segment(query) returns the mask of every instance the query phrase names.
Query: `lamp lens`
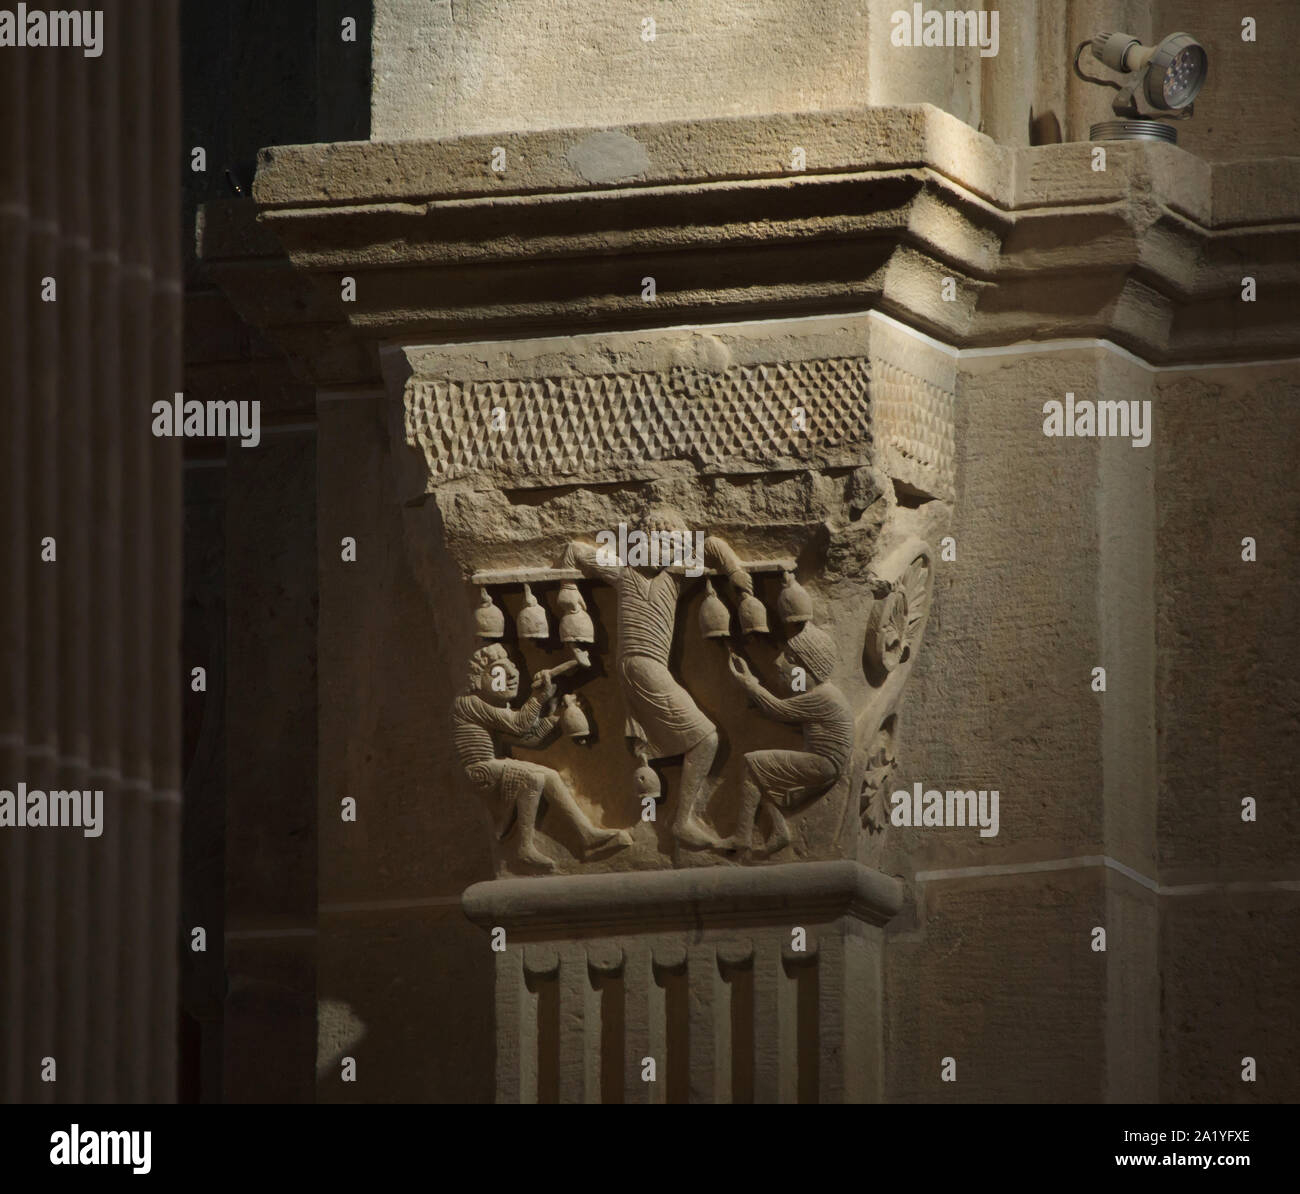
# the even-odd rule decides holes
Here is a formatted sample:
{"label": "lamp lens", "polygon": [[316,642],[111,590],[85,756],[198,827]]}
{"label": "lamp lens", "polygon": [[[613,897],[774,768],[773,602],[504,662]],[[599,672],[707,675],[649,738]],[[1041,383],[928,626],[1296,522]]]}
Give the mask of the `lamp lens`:
{"label": "lamp lens", "polygon": [[1206,73],[1207,58],[1204,49],[1198,45],[1192,44],[1181,48],[1167,66],[1162,84],[1162,95],[1169,108],[1183,107],[1193,99],[1203,83]]}

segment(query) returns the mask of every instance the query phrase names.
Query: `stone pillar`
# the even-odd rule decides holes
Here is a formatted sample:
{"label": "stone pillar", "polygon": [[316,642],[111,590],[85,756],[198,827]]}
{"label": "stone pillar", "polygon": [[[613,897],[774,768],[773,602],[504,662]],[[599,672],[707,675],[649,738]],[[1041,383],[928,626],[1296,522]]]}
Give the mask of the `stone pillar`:
{"label": "stone pillar", "polygon": [[[853,861],[741,869],[721,866],[628,875],[574,875],[541,882],[511,878],[473,885],[464,895],[465,913],[503,944],[497,960],[497,1102],[673,1102],[676,1090],[693,1103],[879,1102],[883,1093],[882,926],[902,905],[902,884]],[[544,1055],[547,1047],[558,1051],[558,1067]],[[558,998],[545,998],[544,985],[554,985]]]}
{"label": "stone pillar", "polygon": [[[120,414],[124,400],[121,283],[121,233],[128,175],[122,161],[124,99],[122,92],[123,57],[107,50],[91,73],[91,151],[97,197],[91,206],[92,357],[97,363],[93,431],[94,484],[97,498],[92,526],[93,575],[96,587],[90,679],[93,692],[116,693],[123,690],[123,645],[120,635],[124,614],[121,522],[126,426]],[[119,943],[122,930],[120,824],[109,823],[90,860],[92,975],[100,989],[116,991],[122,961]],[[119,808],[124,798],[121,743],[122,701],[94,701],[90,748],[94,786],[104,789],[105,807]],[[111,1000],[96,999],[90,1005],[87,1098],[109,1101],[118,1089],[117,1041],[120,1019]]]}
{"label": "stone pillar", "polygon": [[[58,274],[57,165],[53,140],[33,137],[28,143],[32,153],[29,173],[31,232],[24,289],[32,320],[27,346],[29,357],[28,485],[25,493],[34,564],[27,574],[27,749],[21,766],[40,775],[28,781],[31,786],[56,783],[57,602],[49,600],[45,590],[53,566],[40,559],[43,541],[56,534],[58,488],[38,483],[40,478],[54,475],[57,464],[56,426],[59,394],[57,383],[59,357],[57,307],[51,308],[31,293],[34,281]],[[55,1053],[55,994],[56,938],[54,912],[57,842],[47,833],[27,835],[24,954],[24,1044],[29,1052],[40,1041],[41,1053],[27,1057],[22,1079],[33,1100],[53,1101],[55,1086],[35,1080],[42,1058]],[[56,60],[46,55],[31,63],[32,111],[58,114]]]}
{"label": "stone pillar", "polygon": [[[0,402],[0,417],[3,421],[3,466],[0,470],[0,532],[10,546],[10,568],[6,584],[0,586],[0,764],[6,779],[22,774],[26,764],[26,731],[29,715],[25,664],[27,636],[26,575],[36,557],[35,541],[31,538],[26,500],[29,402]],[[0,385],[7,395],[28,394],[28,358],[32,302],[27,253],[30,234],[28,111],[33,86],[27,56],[15,56],[0,79],[0,159],[8,163],[0,176],[0,335],[6,336],[6,352],[0,354]],[[0,1094],[7,1102],[17,1098],[27,1079],[24,1018],[25,922],[24,897],[29,842],[22,835],[0,832],[0,974],[0,1048],[3,1052]]]}
{"label": "stone pillar", "polygon": [[103,55],[89,59],[73,49],[7,50],[0,110],[5,168],[0,203],[7,449],[3,527],[13,560],[3,607],[0,790],[102,792],[102,835],[86,837],[80,828],[5,824],[0,830],[3,1032],[0,1036],[0,1092],[6,1100],[37,1102],[164,1101],[174,1098],[179,800],[178,796],[179,454],[176,442],[151,436],[150,403],[180,387],[179,250],[176,119],[178,102],[176,4],[135,1],[104,11]]}
{"label": "stone pillar", "polygon": [[[508,952],[497,961],[498,1098],[503,1101],[872,1102],[883,1098],[881,927],[902,902],[898,885],[870,865],[883,824],[881,798],[899,728],[899,705],[928,621],[933,558],[953,483],[953,363],[933,346],[877,317],[837,317],[461,345],[413,345],[386,354],[391,435],[415,452],[398,455],[409,557],[432,602],[445,601],[447,555],[477,591],[476,648],[461,647],[469,678],[450,708],[460,791],[493,809],[498,883],[470,888],[464,907]],[[606,564],[590,545],[668,525],[688,528],[695,567],[613,546]],[[487,673],[500,669],[504,697],[495,700]],[[534,679],[526,701],[515,661]],[[547,677],[568,677],[561,697]]]}
{"label": "stone pillar", "polygon": [[[57,433],[59,511],[57,519],[58,545],[64,560],[89,562],[90,395],[87,357],[72,347],[87,341],[90,295],[89,244],[88,61],[78,54],[59,56],[59,118],[63,131],[57,140],[57,278],[62,293],[50,313],[57,314],[62,359],[59,363]],[[58,834],[56,967],[59,995],[54,1042],[57,1056],[84,1058],[87,1046],[87,992],[82,981],[87,960],[88,853],[98,846],[75,832]],[[89,687],[68,680],[84,671],[88,659],[90,591],[65,572],[56,580],[57,599],[51,603],[57,622],[58,653],[57,720],[58,757],[54,785],[61,790],[80,790],[88,786]],[[85,1069],[67,1067],[55,1089],[56,1097],[71,1102],[84,1102]]]}
{"label": "stone pillar", "polygon": [[[1162,1089],[1227,1089],[1229,1067],[1207,1079],[1201,1040],[1172,1061],[1157,1041],[1166,973],[1161,934],[1207,933],[1219,896],[1200,885],[1250,879],[1248,838],[1169,839],[1195,866],[1172,869],[1160,843],[1194,790],[1200,823],[1221,825],[1226,775],[1255,772],[1256,722],[1287,731],[1273,687],[1233,699],[1202,644],[1232,638],[1247,591],[1284,606],[1291,565],[1239,572],[1241,537],[1266,527],[1280,561],[1295,561],[1277,473],[1258,481],[1272,418],[1295,394],[1296,269],[1288,252],[1294,159],[1217,166],[1170,145],[1112,145],[1100,172],[1086,143],[1060,144],[1108,97],[1064,76],[1077,38],[1126,23],[1127,0],[1105,0],[1053,25],[1041,4],[1038,28],[1006,29],[1007,64],[1028,59],[1033,32],[1045,74],[1035,88],[968,53],[959,75],[937,48],[916,61],[875,37],[868,108],[568,129],[559,103],[529,109],[540,128],[456,136],[465,109],[419,107],[424,61],[404,50],[398,0],[376,8],[376,60],[404,63],[377,91],[375,137],[403,139],[268,148],[248,202],[205,209],[202,254],[234,305],[319,386],[321,685],[321,877],[322,1097],[384,1097],[429,1088],[482,1099],[471,1078],[494,1005],[502,1030],[497,1094],[506,1101],[623,1096],[641,1100],[877,1098],[873,1017],[889,1012],[888,1099],[1151,1098]],[[807,831],[773,859],[682,843],[672,831],[687,767],[666,752],[643,771],[627,754],[628,688],[619,677],[620,593],[566,561],[566,550],[664,504],[734,547],[777,636],[746,639],[726,571],[684,589],[665,666],[719,730],[718,785],[704,801],[709,829],[735,834],[745,754],[799,742],[797,730],[760,721],[731,683],[729,644],[769,678],[780,644],[780,571],[791,566],[817,625],[829,627],[856,734],[846,783],[795,816]],[[536,898],[586,882],[690,884],[690,872],[844,863],[913,878],[915,899],[891,929],[888,997],[857,1007],[861,983],[880,969],[875,933],[815,932],[803,956],[786,956],[771,924],[748,931],[516,925],[502,955],[450,923],[462,889],[494,873]],[[561,688],[598,732],[494,747],[465,767],[452,732],[478,650],[495,643],[519,672],[519,691],[478,720],[543,734],[517,720],[537,675],[569,660],[574,644],[556,632],[575,583],[587,608],[592,667],[565,673]],[[476,835],[480,796],[532,799],[523,767],[498,789],[492,772],[514,757],[555,773],[591,825],[634,840],[590,857],[550,778],[531,857],[508,820]],[[881,826],[883,796],[913,785],[1001,791],[1002,829],[986,836],[970,823]],[[1045,401],[1068,395],[1154,405],[1155,446],[1044,434]],[[1215,602],[1201,598],[1206,476],[1231,487],[1250,520],[1215,519]],[[1208,1017],[1249,966],[1207,984],[1184,960],[1170,970],[1180,1007]],[[1235,929],[1210,933],[1219,948],[1260,951],[1265,925],[1225,887]],[[333,1041],[346,1036],[383,1088],[339,1085]],[[1288,835],[1266,835],[1273,885],[1258,901],[1288,899]],[[1289,693],[1288,657],[1259,636],[1251,662]],[[1243,261],[1265,263],[1272,277],[1259,303],[1239,302]],[[373,977],[381,961],[427,967],[401,994]],[[352,792],[382,815],[340,827],[336,802]],[[447,31],[435,54],[460,54],[455,17],[420,11]],[[484,53],[515,36],[491,4]],[[411,1033],[433,1006],[455,1036],[426,1029],[413,1053]],[[1002,144],[921,99],[988,121]],[[340,535],[363,544],[357,566],[339,567]],[[1045,968],[1067,977],[1055,999],[1033,978]],[[642,1082],[640,1058],[664,1059],[664,1081]],[[817,434],[789,439],[797,406]],[[1238,456],[1224,471],[1217,434],[1225,430]],[[943,615],[918,650],[931,598]],[[1113,677],[1105,696],[1088,681],[1099,665]],[[1088,945],[1096,926],[1112,935],[1105,955]],[[942,1078],[946,1058],[958,1061],[961,1086]]]}
{"label": "stone pillar", "polygon": [[[149,688],[152,695],[152,833],[150,887],[152,968],[150,998],[153,1045],[148,1096],[155,1103],[174,1099],[177,1085],[178,947],[188,936],[179,924],[181,867],[181,675],[189,676],[188,668],[178,662],[181,641],[182,541],[182,484],[180,450],[177,440],[148,439],[152,452],[151,538],[155,544],[152,583],[155,600],[163,599],[156,613]],[[181,202],[180,173],[175,167],[180,139],[179,9],[174,2],[154,7],[151,91],[173,98],[151,104],[152,149],[150,175],[156,225],[152,258],[153,367],[155,389],[164,396],[181,388],[183,334],[180,236],[176,234]]]}

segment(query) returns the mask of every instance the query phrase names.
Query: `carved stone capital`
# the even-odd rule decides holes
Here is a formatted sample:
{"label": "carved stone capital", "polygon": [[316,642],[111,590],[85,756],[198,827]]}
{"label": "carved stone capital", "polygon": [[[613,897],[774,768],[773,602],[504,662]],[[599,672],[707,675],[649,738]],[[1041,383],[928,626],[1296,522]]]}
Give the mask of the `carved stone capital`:
{"label": "carved stone capital", "polygon": [[[946,525],[954,488],[954,357],[880,316],[858,315],[446,346],[406,346],[383,354],[408,545],[440,620],[463,619],[466,665],[452,727],[470,797],[488,807],[503,875],[875,858],[883,822],[875,802],[892,765],[902,695],[921,646],[931,601],[935,543]],[[445,608],[448,568],[467,585],[462,612]]]}

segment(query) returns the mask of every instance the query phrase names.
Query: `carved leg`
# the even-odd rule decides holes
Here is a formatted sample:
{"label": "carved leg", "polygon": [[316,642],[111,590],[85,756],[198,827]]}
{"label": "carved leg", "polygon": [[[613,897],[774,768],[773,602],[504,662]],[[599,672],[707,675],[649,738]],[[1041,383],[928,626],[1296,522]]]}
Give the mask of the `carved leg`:
{"label": "carved leg", "polygon": [[520,832],[520,843],[519,856],[521,860],[541,869],[551,871],[555,869],[555,862],[540,851],[535,843],[535,827],[540,803],[546,783],[543,774],[537,774],[530,777],[526,787],[518,796],[516,809]]}
{"label": "carved leg", "polygon": [[697,807],[707,790],[710,769],[715,757],[719,742],[716,729],[685,753],[683,761],[682,788],[673,830],[679,845],[691,848],[719,848],[722,844],[720,839],[706,829],[696,818]]}
{"label": "carved leg", "polygon": [[773,835],[765,844],[763,852],[764,856],[772,856],[790,844],[791,838],[788,825],[782,814],[772,801],[768,801],[766,807],[773,826]]}
{"label": "carved leg", "polygon": [[594,825],[577,803],[568,787],[557,773],[552,771],[546,776],[543,791],[549,801],[564,813],[578,830],[585,848],[588,852],[614,844],[621,848],[631,844],[631,836],[626,830],[603,829]]}
{"label": "carved leg", "polygon": [[761,797],[761,791],[758,785],[749,775],[748,755],[746,765],[746,777],[742,786],[742,799],[735,832],[722,843],[725,849],[737,851],[746,851],[752,849],[752,837]]}

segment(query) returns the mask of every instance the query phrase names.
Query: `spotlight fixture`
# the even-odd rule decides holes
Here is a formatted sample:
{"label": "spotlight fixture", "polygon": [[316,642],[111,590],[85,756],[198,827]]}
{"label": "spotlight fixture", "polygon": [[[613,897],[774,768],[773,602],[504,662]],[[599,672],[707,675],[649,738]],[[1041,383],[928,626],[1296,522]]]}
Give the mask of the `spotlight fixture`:
{"label": "spotlight fixture", "polygon": [[[1144,46],[1136,37],[1124,32],[1100,33],[1077,47],[1074,58],[1075,75],[1088,82],[1115,88],[1119,93],[1111,104],[1117,119],[1091,125],[1090,140],[1155,140],[1177,143],[1176,130],[1164,121],[1192,116],[1193,102],[1207,78],[1208,56],[1203,46],[1187,33],[1172,33],[1154,46]],[[1084,74],[1079,65],[1080,53],[1089,46],[1093,57],[1113,70],[1133,76],[1123,83]]]}

